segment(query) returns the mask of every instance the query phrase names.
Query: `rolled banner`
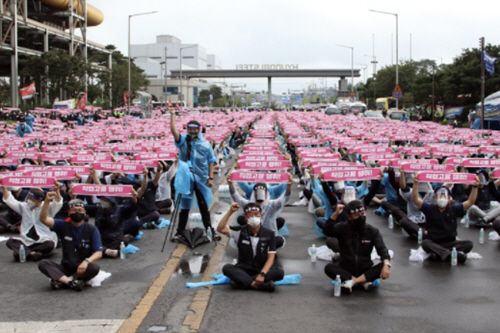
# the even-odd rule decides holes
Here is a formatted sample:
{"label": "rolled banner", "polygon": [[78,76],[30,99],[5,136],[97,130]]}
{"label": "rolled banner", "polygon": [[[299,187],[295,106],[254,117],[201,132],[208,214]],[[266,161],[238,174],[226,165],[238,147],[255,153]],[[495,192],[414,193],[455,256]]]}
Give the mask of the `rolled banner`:
{"label": "rolled banner", "polygon": [[362,147],[360,148],[354,148],[354,151],[358,154],[387,154],[392,153],[392,149],[389,147],[372,147],[374,148],[366,147]]}
{"label": "rolled banner", "polygon": [[417,180],[421,182],[433,182],[448,183],[471,184],[475,184],[477,176],[475,174],[461,173],[456,173],[434,172],[421,172],[423,173],[418,173]]}
{"label": "rolled banner", "polygon": [[414,164],[439,164],[438,160],[436,159],[403,159],[405,160],[400,160],[400,163],[401,165],[409,163]]}
{"label": "rolled banner", "polygon": [[263,155],[281,155],[281,154],[277,149],[273,148],[275,150],[262,150],[260,151],[256,150],[251,150],[245,151],[241,154],[257,154],[262,156]]}
{"label": "rolled banner", "polygon": [[37,159],[40,153],[32,152],[10,152],[5,156],[8,158],[15,158],[20,159],[25,158],[35,160]]}
{"label": "rolled banner", "polygon": [[321,161],[311,161],[310,165],[311,165],[312,168],[319,166],[323,166],[338,167],[342,166],[347,167],[354,167],[360,165],[355,163],[346,161],[336,160],[323,160]]}
{"label": "rolled banner", "polygon": [[108,196],[129,197],[133,196],[133,185],[100,185],[78,184],[73,185],[73,193],[76,195],[85,195]]}
{"label": "rolled banner", "polygon": [[321,145],[323,144],[323,140],[322,139],[306,138],[297,138],[293,139],[290,139],[288,140],[289,142],[294,144],[297,146],[317,145]]}
{"label": "rolled banner", "polygon": [[17,177],[6,177],[2,178],[2,186],[22,187],[31,188],[35,187],[46,188],[51,188],[55,186],[56,179],[52,177],[51,178],[31,177],[21,176],[23,177]]}
{"label": "rolled banner", "polygon": [[244,151],[262,151],[260,150],[269,151],[277,151],[277,147],[275,146],[270,146],[252,145],[248,145],[244,147]]}
{"label": "rolled banner", "polygon": [[463,159],[463,166],[466,167],[474,167],[478,168],[485,167],[500,167],[500,159],[477,158],[476,158],[466,158],[468,159]]}
{"label": "rolled banner", "polygon": [[138,164],[143,166],[147,168],[154,168],[158,167],[159,163],[159,161],[157,160],[126,160],[126,163],[131,164]]}
{"label": "rolled banner", "polygon": [[362,160],[365,161],[383,160],[386,159],[396,159],[401,157],[401,155],[396,153],[389,153],[387,154],[367,154],[361,155]]}
{"label": "rolled banner", "polygon": [[1,178],[10,177],[20,177],[24,176],[24,173],[20,171],[9,171],[7,172],[0,172],[0,180]]}
{"label": "rolled banner", "polygon": [[79,174],[80,175],[89,175],[90,171],[90,167],[84,166],[49,166],[48,168],[49,170],[60,171],[74,171],[74,172]]}
{"label": "rolled banner", "polygon": [[305,160],[307,159],[311,160],[318,159],[325,159],[340,160],[340,154],[338,153],[333,153],[329,152],[331,153],[301,153],[300,157]]}
{"label": "rolled banner", "polygon": [[258,155],[252,154],[244,154],[239,156],[238,155],[238,160],[241,161],[245,160],[254,161],[283,161],[287,158],[283,155],[271,155],[263,156],[259,154]]}
{"label": "rolled banner", "polygon": [[46,161],[66,160],[71,158],[73,154],[73,152],[69,151],[68,152],[56,153],[41,153],[39,156],[41,160]]}
{"label": "rolled banner", "polygon": [[298,147],[298,152],[302,154],[302,153],[321,154],[325,154],[332,153],[332,151],[330,148],[326,147],[318,147],[314,148],[304,147]]}
{"label": "rolled banner", "polygon": [[452,158],[447,158],[445,162],[447,164],[456,165],[460,165],[462,163],[463,159],[464,158],[450,157]]}
{"label": "rolled banner", "polygon": [[119,163],[107,162],[97,162],[93,164],[94,170],[98,171],[102,171],[115,173],[136,174],[142,174],[144,169],[144,165],[140,164]]}
{"label": "rolled banner", "polygon": [[156,147],[154,150],[155,152],[160,153],[167,153],[171,152],[173,153],[177,153],[178,149],[173,144],[172,146],[168,146]]}
{"label": "rolled banner", "polygon": [[24,171],[41,170],[48,170],[49,168],[48,166],[42,165],[32,165],[26,164],[24,165],[19,165],[17,169],[17,171],[21,171],[26,172]]}
{"label": "rolled banner", "polygon": [[407,163],[402,165],[402,170],[406,172],[416,172],[429,171],[444,172],[451,173],[455,171],[454,166],[455,165],[449,164],[421,164]]}
{"label": "rolled banner", "polygon": [[275,183],[289,183],[289,173],[274,173],[256,172],[236,171],[231,174],[231,180],[238,182],[254,182]]}
{"label": "rolled banner", "polygon": [[350,180],[355,181],[361,180],[380,179],[381,169],[377,168],[366,168],[366,169],[347,171],[330,171],[323,173],[323,177],[324,181],[346,181]]}
{"label": "rolled banner", "polygon": [[108,154],[109,155],[73,155],[71,158],[71,163],[92,163],[99,162],[110,161],[112,160],[112,156]]}
{"label": "rolled banner", "polygon": [[284,161],[251,161],[246,160],[242,161],[238,161],[238,169],[253,170],[287,170],[290,166],[290,162],[286,160]]}
{"label": "rolled banner", "polygon": [[393,141],[417,141],[418,137],[418,135],[404,135],[398,134],[400,135],[394,135],[389,138]]}
{"label": "rolled banner", "polygon": [[33,171],[28,171],[24,172],[24,176],[40,178],[54,178],[59,181],[60,180],[72,180],[76,179],[76,171],[72,170],[31,170]]}
{"label": "rolled banner", "polygon": [[425,147],[400,147],[399,150],[399,152],[403,152],[407,155],[419,155],[423,153],[427,153],[429,149]]}

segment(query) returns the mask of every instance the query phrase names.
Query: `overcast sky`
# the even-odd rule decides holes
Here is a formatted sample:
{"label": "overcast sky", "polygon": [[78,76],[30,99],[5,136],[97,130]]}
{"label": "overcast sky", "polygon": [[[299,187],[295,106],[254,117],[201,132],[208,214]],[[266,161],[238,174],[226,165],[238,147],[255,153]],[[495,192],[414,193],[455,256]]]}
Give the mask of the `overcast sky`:
{"label": "overcast sky", "polygon": [[[185,0],[181,1],[155,0],[91,0],[87,2],[104,12],[104,22],[99,26],[89,28],[88,38],[103,45],[114,44],[122,53],[127,54],[128,32],[128,15],[157,10],[157,14],[132,18],[131,32],[131,44],[155,43],[157,35],[166,34],[175,36],[185,43],[201,44],[209,54],[220,56],[223,69],[234,69],[237,64],[298,64],[300,69],[351,69],[351,49],[338,47],[337,44],[354,47],[354,69],[367,65],[366,76],[372,76],[373,70],[370,57],[374,54],[378,62],[377,70],[396,61],[396,16],[373,13],[369,9],[397,13],[399,18],[399,60],[435,59],[438,63],[451,63],[453,58],[461,53],[462,49],[479,47],[479,37],[484,36],[488,44],[500,45],[498,6],[494,0],[459,1],[439,0],[404,1],[400,0],[359,0],[345,1],[323,0]],[[273,79],[273,92],[284,91],[289,88],[296,89],[306,88],[314,79]],[[266,89],[266,79],[245,82],[258,89]],[[333,86],[339,79],[329,79],[328,86]],[[391,56],[391,37],[393,51]],[[321,78],[315,82],[320,85]]]}

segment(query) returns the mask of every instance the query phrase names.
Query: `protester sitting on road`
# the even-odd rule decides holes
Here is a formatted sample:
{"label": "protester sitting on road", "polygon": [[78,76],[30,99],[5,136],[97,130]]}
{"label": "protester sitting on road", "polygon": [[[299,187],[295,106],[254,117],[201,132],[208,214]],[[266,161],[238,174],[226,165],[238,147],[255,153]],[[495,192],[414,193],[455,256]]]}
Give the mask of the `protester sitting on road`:
{"label": "protester sitting on road", "polygon": [[[345,206],[337,203],[335,212],[331,215],[324,227],[323,232],[328,236],[335,237],[339,241],[340,262],[338,266],[332,263],[325,266],[325,273],[333,280],[339,275],[342,282],[342,287],[351,292],[354,285],[357,284],[361,285],[367,290],[371,287],[372,283],[378,278],[387,279],[390,274],[390,258],[388,250],[378,229],[366,223],[366,212],[363,202],[359,200],[352,200]],[[382,261],[375,266],[371,258],[371,254],[374,246]],[[348,222],[337,222],[337,219],[345,209],[347,213]]]}
{"label": "protester sitting on road", "polygon": [[[7,205],[7,214],[0,216],[0,232],[4,232],[9,231],[7,232],[19,233],[18,227],[20,226],[23,217]],[[29,190],[18,187],[19,188],[11,188],[11,193],[15,199],[19,202],[24,202],[28,194]]]}
{"label": "protester sitting on road", "polygon": [[[495,181],[490,181],[490,178],[486,171],[482,170],[478,170],[478,175],[480,182],[477,192],[477,197],[474,203],[467,212],[470,222],[479,228],[482,228],[491,226],[491,222],[500,215],[500,206],[495,207],[491,206],[490,201],[493,199],[500,202],[500,192],[497,187],[500,186],[500,178]],[[468,184],[463,187],[468,190]]]}
{"label": "protester sitting on road", "polygon": [[[35,261],[39,260],[50,253],[56,248],[57,242],[57,235],[49,230],[50,229],[39,220],[42,202],[45,198],[45,194],[41,188],[31,188],[26,197],[26,202],[20,202],[2,185],[3,198],[4,202],[15,212],[21,215],[22,219],[20,227],[20,233],[19,237],[13,237],[8,240],[6,244],[13,252],[14,260],[20,261],[19,251],[22,244],[25,249],[26,258],[30,258]],[[49,214],[53,216],[59,211],[62,205],[62,199],[57,189],[56,192],[56,200],[50,206]]]}
{"label": "protester sitting on road", "polygon": [[437,188],[434,192],[435,194],[434,199],[436,203],[430,204],[422,200],[418,194],[418,187],[419,183],[417,179],[418,175],[416,173],[412,190],[412,199],[416,206],[425,214],[426,220],[426,231],[424,231],[424,239],[421,245],[424,251],[431,254],[439,260],[444,261],[449,260],[452,248],[456,248],[458,254],[457,258],[459,263],[464,263],[466,260],[466,253],[470,252],[473,246],[472,242],[468,240],[457,240],[457,222],[456,215],[464,215],[476,200],[479,183],[479,178],[476,176],[476,182],[472,188],[471,192],[467,201],[453,205],[450,204],[451,198],[449,189],[443,186]]}
{"label": "protester sitting on road", "polygon": [[[285,193],[277,199],[271,200],[265,183],[258,183],[254,186],[255,198],[255,202],[262,208],[262,225],[274,232],[276,240],[276,247],[281,248],[285,243],[285,238],[278,234],[279,226],[278,227],[276,216],[281,209],[287,204],[290,198],[293,179],[292,175],[289,174],[289,182],[287,185]],[[232,200],[240,205],[240,207],[244,207],[251,201],[242,197],[236,190],[232,181],[231,180],[231,173],[226,178],[228,183]]]}
{"label": "protester sitting on road", "polygon": [[261,225],[262,217],[262,209],[260,205],[256,203],[249,203],[244,206],[246,224],[242,226],[238,226],[228,227],[227,224],[230,217],[239,210],[240,206],[238,203],[233,203],[228,211],[218,224],[217,231],[231,237],[237,245],[238,251],[238,261],[235,265],[227,264],[223,267],[223,274],[231,279],[231,285],[233,289],[253,289],[271,292],[275,290],[274,281],[282,280],[284,276],[283,268],[274,266],[276,253],[276,243],[273,231]]}
{"label": "protester sitting on road", "polygon": [[48,216],[49,205],[56,196],[55,192],[48,192],[40,213],[40,221],[55,232],[61,240],[62,244],[62,260],[60,265],[50,260],[42,260],[39,264],[39,270],[51,279],[50,282],[52,289],[56,290],[67,286],[76,291],[83,290],[85,282],[95,277],[99,272],[100,268],[95,262],[102,257],[102,247],[100,234],[98,229],[84,220],[86,214],[84,201],[78,199],[74,199],[69,202],[68,221],[60,219],[54,219]]}
{"label": "protester sitting on road", "polygon": [[148,169],[144,168],[143,175],[140,176],[134,187],[137,191],[137,215],[141,225],[145,228],[154,228],[159,223],[160,215],[156,206],[155,201],[159,180],[163,171],[163,164],[159,163],[154,177],[152,181],[148,181]]}
{"label": "protester sitting on road", "polygon": [[173,206],[172,195],[173,181],[177,171],[177,164],[178,164],[177,160],[168,167],[164,161],[159,161],[159,163],[164,163],[163,168],[163,173],[162,173],[158,183],[158,188],[156,192],[155,200],[155,204],[160,214],[171,214]]}
{"label": "protester sitting on road", "polygon": [[26,124],[24,117],[22,118],[21,118],[16,130],[16,136],[23,138],[25,134],[28,134],[33,132],[33,130],[30,126]]}

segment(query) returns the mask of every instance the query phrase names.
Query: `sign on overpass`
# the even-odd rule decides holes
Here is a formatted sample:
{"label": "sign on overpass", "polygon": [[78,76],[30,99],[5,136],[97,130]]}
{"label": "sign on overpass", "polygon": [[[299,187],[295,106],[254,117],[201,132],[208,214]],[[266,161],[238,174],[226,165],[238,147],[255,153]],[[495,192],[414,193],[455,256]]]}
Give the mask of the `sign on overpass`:
{"label": "sign on overpass", "polygon": [[[343,70],[345,69],[292,69],[288,70],[284,69],[283,70],[273,69],[254,69],[249,70],[235,69],[225,69],[221,70],[182,70],[182,76],[185,78],[238,78],[277,77],[288,77],[292,78],[301,77],[341,77],[339,78],[351,77],[351,73],[351,69]],[[180,77],[180,70],[171,70],[171,77]],[[352,73],[353,77],[360,77],[360,69],[354,69]]]}

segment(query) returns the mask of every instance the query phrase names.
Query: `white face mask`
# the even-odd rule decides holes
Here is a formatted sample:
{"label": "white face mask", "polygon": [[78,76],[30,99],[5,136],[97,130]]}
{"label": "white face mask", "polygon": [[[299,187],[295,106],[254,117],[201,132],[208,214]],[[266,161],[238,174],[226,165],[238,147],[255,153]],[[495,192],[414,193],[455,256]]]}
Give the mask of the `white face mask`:
{"label": "white face mask", "polygon": [[250,217],[249,219],[248,217],[247,223],[250,227],[255,228],[260,224],[261,220],[261,218],[259,217]]}
{"label": "white face mask", "polygon": [[445,198],[440,198],[437,200],[437,204],[439,208],[444,208],[448,204],[448,200]]}
{"label": "white face mask", "polygon": [[345,186],[345,182],[343,181],[338,181],[334,183],[334,187],[335,191],[339,191],[343,190]]}
{"label": "white face mask", "polygon": [[100,203],[102,208],[104,209],[108,209],[111,208],[111,203],[106,201],[101,201]]}
{"label": "white face mask", "polygon": [[31,200],[28,200],[27,203],[29,209],[32,210],[34,209],[37,204],[37,203]]}

